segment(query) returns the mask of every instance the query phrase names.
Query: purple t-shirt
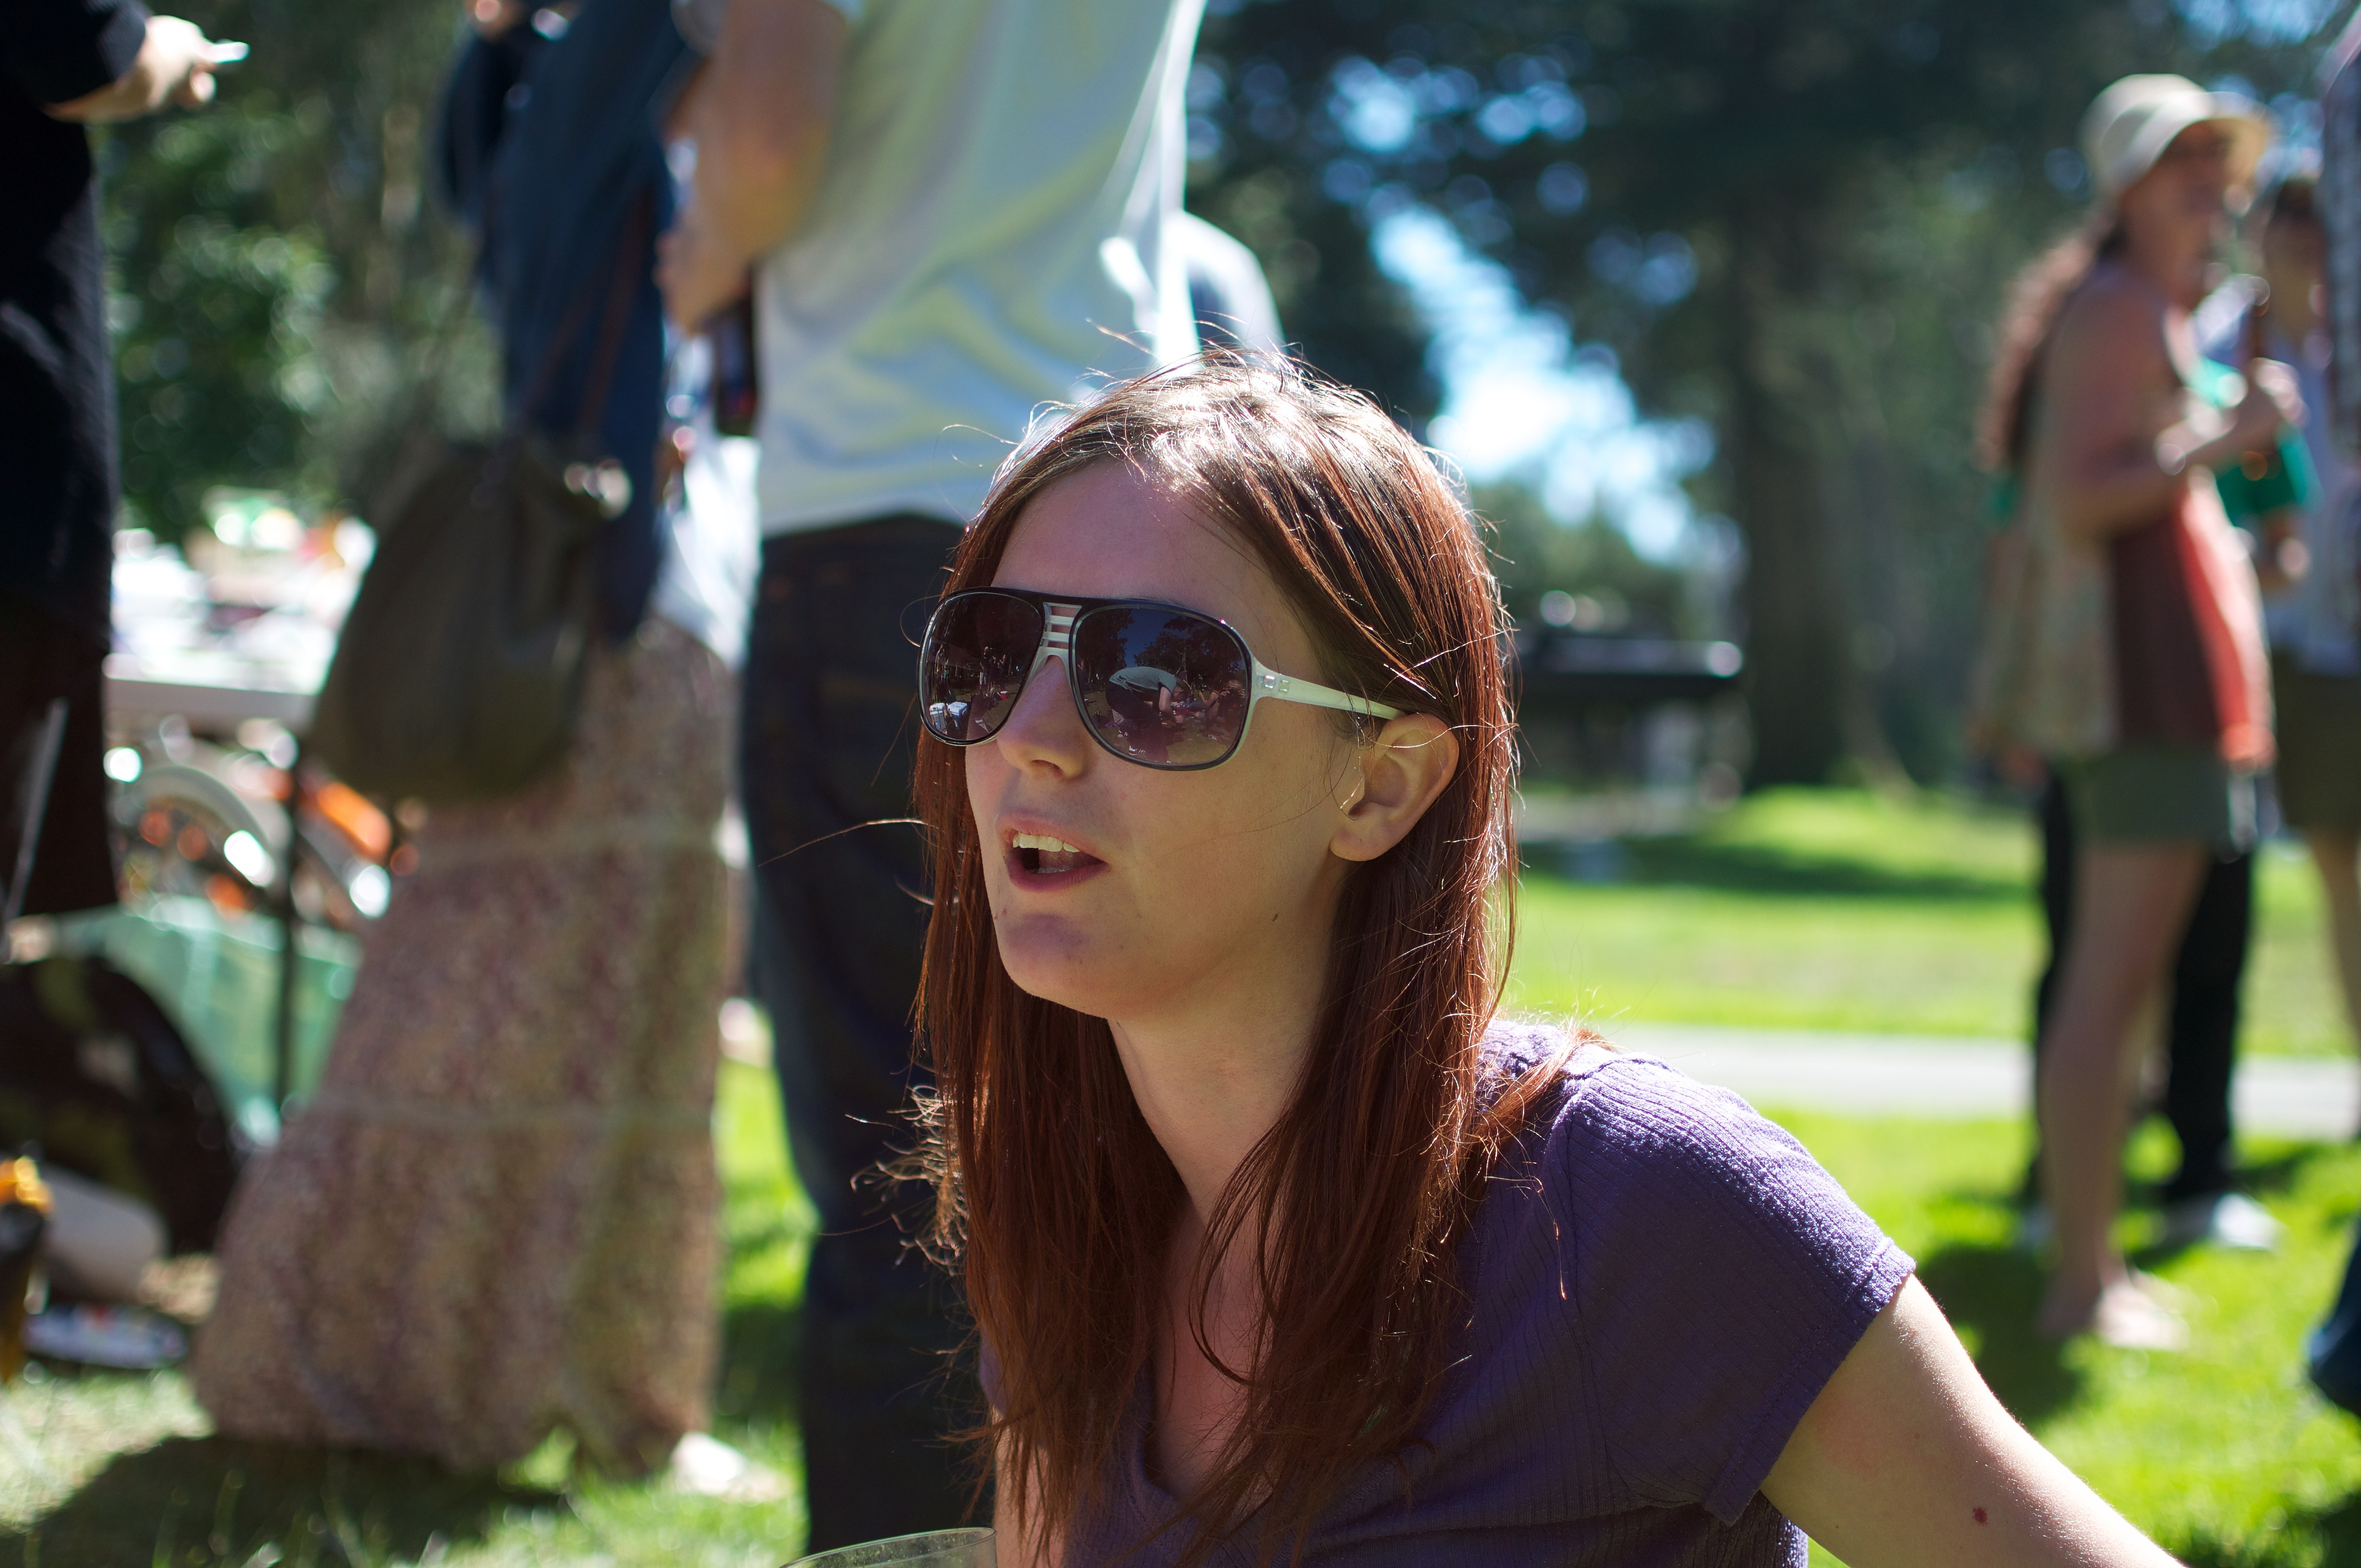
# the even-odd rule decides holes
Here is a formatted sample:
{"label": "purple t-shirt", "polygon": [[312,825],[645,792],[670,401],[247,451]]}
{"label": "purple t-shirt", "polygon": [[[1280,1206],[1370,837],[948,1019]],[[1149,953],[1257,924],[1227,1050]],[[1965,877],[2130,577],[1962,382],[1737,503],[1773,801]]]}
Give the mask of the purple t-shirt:
{"label": "purple t-shirt", "polygon": [[[1417,1441],[1393,1464],[1371,1465],[1352,1478],[1310,1531],[1303,1562],[1365,1568],[1477,1562],[1494,1568],[1804,1568],[1806,1541],[1757,1491],[1808,1406],[1915,1266],[1797,1143],[1732,1093],[1697,1083],[1662,1062],[1589,1046],[1579,1051],[1501,1162],[1457,1255],[1472,1311]],[[1144,1467],[1151,1386],[1143,1376],[1100,1504],[1071,1529],[1067,1568],[1115,1563],[1175,1508]],[[1529,1063],[1558,1038],[1540,1027],[1500,1025],[1488,1040],[1506,1064]],[[1148,1568],[1176,1559],[1185,1526],[1127,1559]],[[1211,1560],[1225,1568],[1251,1563],[1250,1530]]]}

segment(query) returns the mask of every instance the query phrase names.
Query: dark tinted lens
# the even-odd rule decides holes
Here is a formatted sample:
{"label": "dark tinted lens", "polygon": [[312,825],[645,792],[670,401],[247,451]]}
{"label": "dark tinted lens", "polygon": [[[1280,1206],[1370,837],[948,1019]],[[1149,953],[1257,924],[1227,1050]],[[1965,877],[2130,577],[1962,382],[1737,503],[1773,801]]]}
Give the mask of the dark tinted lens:
{"label": "dark tinted lens", "polygon": [[1221,762],[1235,748],[1243,730],[1249,704],[1247,656],[1235,634],[1218,622],[1191,613],[1147,608],[1106,608],[1086,612],[1074,629],[1074,669],[1085,719],[1102,740],[1125,757],[1154,766],[1191,767]]}
{"label": "dark tinted lens", "polygon": [[1030,604],[994,592],[975,592],[954,597],[939,607],[929,628],[921,660],[920,697],[925,726],[939,739],[962,743],[988,740],[1005,720],[1021,690],[1042,636],[1041,612]]}

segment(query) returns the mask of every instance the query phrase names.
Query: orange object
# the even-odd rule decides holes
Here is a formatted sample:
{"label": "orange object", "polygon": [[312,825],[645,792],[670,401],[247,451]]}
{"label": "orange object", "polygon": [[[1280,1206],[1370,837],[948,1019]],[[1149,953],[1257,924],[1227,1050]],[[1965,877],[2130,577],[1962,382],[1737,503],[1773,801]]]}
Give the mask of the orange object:
{"label": "orange object", "polygon": [[247,888],[230,877],[216,873],[207,879],[205,889],[209,901],[226,913],[244,913],[253,908],[254,900]]}
{"label": "orange object", "polygon": [[386,815],[358,792],[339,782],[330,781],[315,790],[313,801],[320,813],[372,859],[382,862],[392,846],[391,824]]}
{"label": "orange object", "polygon": [[0,1204],[14,1202],[22,1203],[45,1214],[50,1212],[51,1201],[49,1189],[40,1176],[37,1163],[32,1158],[22,1157],[0,1162]]}
{"label": "orange object", "polygon": [[51,1203],[50,1194],[33,1159],[0,1160],[0,1381],[13,1381],[25,1362],[24,1327],[32,1277]]}

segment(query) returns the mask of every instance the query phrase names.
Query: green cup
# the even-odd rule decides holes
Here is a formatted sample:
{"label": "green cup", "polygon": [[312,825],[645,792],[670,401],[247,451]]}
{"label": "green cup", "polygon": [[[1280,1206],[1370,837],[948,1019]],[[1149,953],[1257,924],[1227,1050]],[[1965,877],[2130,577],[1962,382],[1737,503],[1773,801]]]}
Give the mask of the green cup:
{"label": "green cup", "polygon": [[785,1568],[996,1568],[993,1531],[988,1529],[964,1529],[929,1532],[857,1544],[799,1559]]}

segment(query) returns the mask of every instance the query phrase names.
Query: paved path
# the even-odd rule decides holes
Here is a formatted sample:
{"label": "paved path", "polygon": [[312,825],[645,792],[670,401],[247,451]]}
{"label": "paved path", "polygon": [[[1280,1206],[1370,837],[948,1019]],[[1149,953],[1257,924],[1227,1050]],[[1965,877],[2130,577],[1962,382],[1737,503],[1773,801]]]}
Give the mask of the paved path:
{"label": "paved path", "polygon": [[[2030,1058],[2023,1042],[1953,1036],[1931,1036],[1622,1022],[1594,1025],[1620,1047],[1664,1058],[1698,1079],[1732,1088],[1761,1107],[1971,1119],[2026,1114],[2030,1094]],[[2346,1139],[2361,1125],[2361,1068],[2350,1060],[2250,1056],[2242,1059],[2234,1090],[2237,1124],[2243,1131],[2318,1139]]]}

